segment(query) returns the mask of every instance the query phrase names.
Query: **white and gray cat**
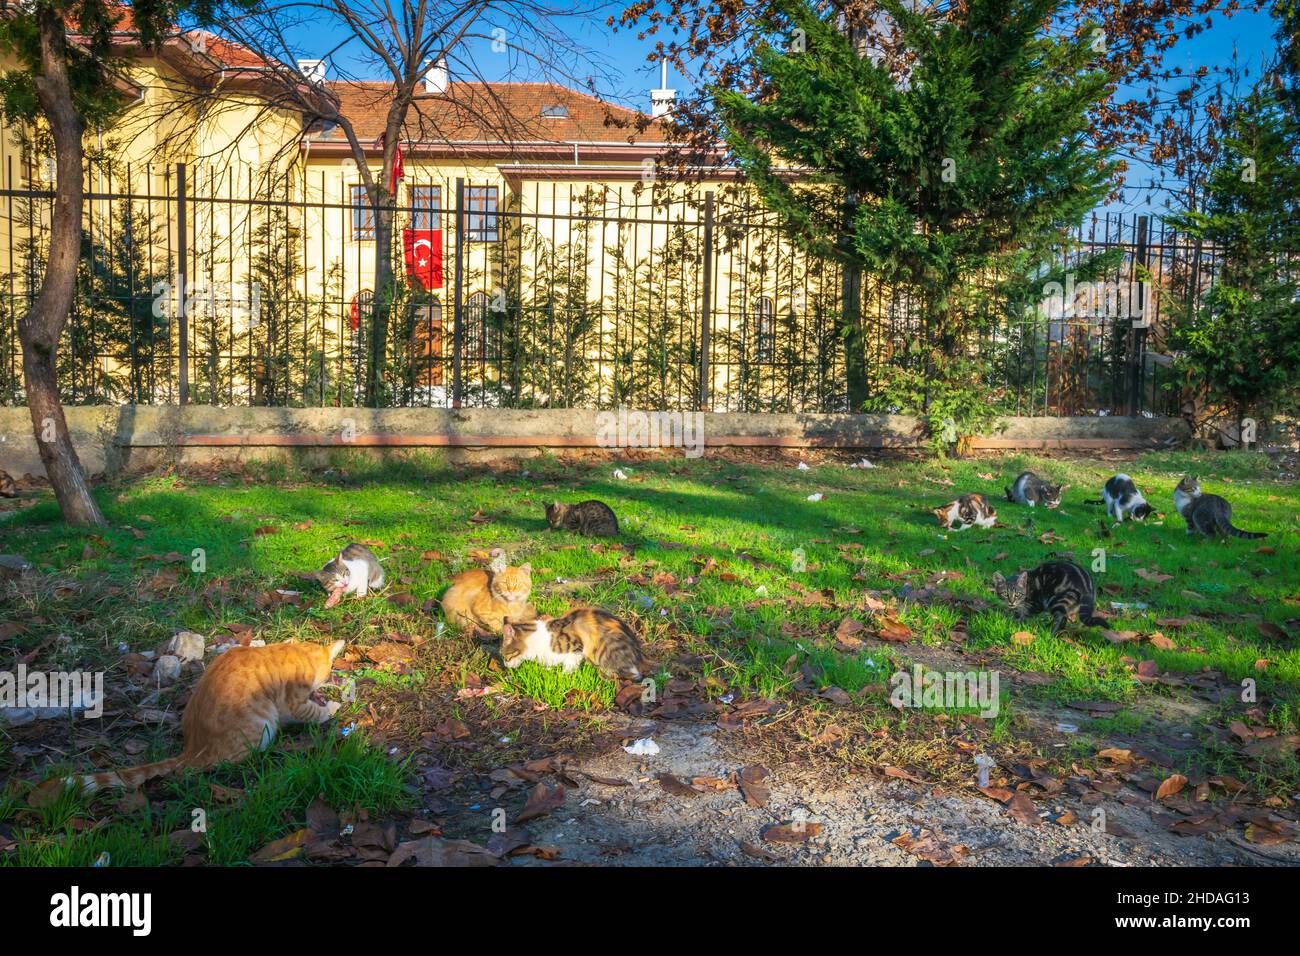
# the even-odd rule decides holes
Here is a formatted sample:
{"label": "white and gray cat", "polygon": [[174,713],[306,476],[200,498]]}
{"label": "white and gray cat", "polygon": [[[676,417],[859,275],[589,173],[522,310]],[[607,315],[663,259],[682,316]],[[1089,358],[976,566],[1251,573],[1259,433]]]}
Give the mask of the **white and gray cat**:
{"label": "white and gray cat", "polygon": [[1179,513],[1186,521],[1188,535],[1196,533],[1221,539],[1232,537],[1255,539],[1266,537],[1266,533],[1244,531],[1235,527],[1232,522],[1232,505],[1221,496],[1203,493],[1198,478],[1188,475],[1181,480],[1174,492],[1174,502]]}
{"label": "white and gray cat", "polygon": [[383,587],[385,582],[384,570],[370,548],[360,544],[352,543],[343,548],[339,555],[324,565],[322,569],[312,575],[330,592],[324,607],[334,607],[346,594],[354,594],[358,597],[365,597],[369,592]]}
{"label": "white and gray cat", "polygon": [[1052,510],[1060,505],[1062,494],[1070,485],[1052,484],[1031,471],[1026,471],[1021,473],[1005,491],[1007,500],[1013,503],[1026,504],[1032,507],[1041,505]]}

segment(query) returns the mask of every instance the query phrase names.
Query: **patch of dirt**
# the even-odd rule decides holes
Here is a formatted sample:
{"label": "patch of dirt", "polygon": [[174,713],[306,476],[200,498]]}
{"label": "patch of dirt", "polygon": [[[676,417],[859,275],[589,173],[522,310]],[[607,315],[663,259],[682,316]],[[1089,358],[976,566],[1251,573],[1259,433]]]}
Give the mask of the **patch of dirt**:
{"label": "patch of dirt", "polygon": [[[1126,866],[1295,865],[1300,862],[1300,845],[1251,847],[1235,833],[1183,837],[1169,833],[1152,818],[1151,795],[1129,790],[1128,802],[1104,801],[1108,833],[1092,826],[1093,810],[1064,792],[1034,803],[1036,826],[1013,818],[1002,805],[986,797],[935,790],[913,782],[856,775],[828,783],[825,775],[797,765],[774,765],[763,782],[771,791],[766,807],[749,806],[736,785],[717,786],[734,772],[761,761],[740,735],[703,723],[630,721],[625,731],[631,737],[651,736],[661,749],[656,756],[634,757],[619,749],[583,761],[567,775],[581,782],[562,807],[528,824],[534,844],[559,848],[558,862],[595,865],[763,865],[917,866],[943,860],[948,850],[961,865],[1097,865]],[[775,842],[764,838],[773,826],[802,824],[806,842]],[[697,778],[710,778],[695,795],[660,781],[666,773],[685,785]],[[592,781],[588,776],[629,781],[629,786],[614,786]],[[1050,820],[1070,810],[1077,822],[1067,826]],[[536,856],[512,858],[515,865],[538,864]]]}

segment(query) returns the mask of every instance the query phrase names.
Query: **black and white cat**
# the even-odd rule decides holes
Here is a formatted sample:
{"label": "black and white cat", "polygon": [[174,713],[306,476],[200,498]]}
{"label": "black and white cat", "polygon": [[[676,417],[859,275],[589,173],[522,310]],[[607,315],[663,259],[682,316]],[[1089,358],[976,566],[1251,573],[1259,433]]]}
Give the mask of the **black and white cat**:
{"label": "black and white cat", "polygon": [[1132,519],[1141,521],[1155,511],[1142,495],[1131,477],[1122,473],[1113,476],[1105,483],[1101,500],[1106,506],[1108,515],[1114,517],[1117,523],[1122,523],[1126,515]]}
{"label": "black and white cat", "polygon": [[385,582],[384,571],[372,551],[364,545],[353,543],[346,546],[338,556],[323,566],[314,576],[330,593],[324,607],[334,607],[346,594],[354,594],[359,597],[365,597],[370,591],[382,588]]}
{"label": "black and white cat", "polygon": [[1012,485],[1005,489],[1006,499],[1012,503],[1026,504],[1032,507],[1040,504],[1049,509],[1053,509],[1060,505],[1062,494],[1070,485],[1051,484],[1031,471],[1025,471],[1016,478]]}

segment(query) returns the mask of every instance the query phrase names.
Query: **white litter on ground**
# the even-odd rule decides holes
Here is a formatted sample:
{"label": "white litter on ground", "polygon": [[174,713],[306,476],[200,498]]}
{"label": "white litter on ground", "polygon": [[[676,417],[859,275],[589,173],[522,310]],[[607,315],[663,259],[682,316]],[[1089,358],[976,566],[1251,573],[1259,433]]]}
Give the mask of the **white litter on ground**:
{"label": "white litter on ground", "polygon": [[615,469],[613,473],[613,477],[618,480],[627,480],[627,475],[620,469]]}
{"label": "white litter on ground", "polygon": [[815,493],[808,496],[807,500],[812,501],[818,501],[823,500],[824,496],[822,493]]}
{"label": "white litter on ground", "polygon": [[658,744],[651,738],[647,737],[635,740],[632,744],[626,745],[622,748],[629,754],[635,756],[650,756],[657,755],[660,751]]}

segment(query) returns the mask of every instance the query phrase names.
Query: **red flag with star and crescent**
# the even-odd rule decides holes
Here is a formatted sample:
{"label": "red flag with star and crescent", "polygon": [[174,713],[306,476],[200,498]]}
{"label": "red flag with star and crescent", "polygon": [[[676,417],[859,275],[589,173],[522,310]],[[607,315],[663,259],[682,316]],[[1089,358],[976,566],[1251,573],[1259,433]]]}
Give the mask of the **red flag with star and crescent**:
{"label": "red flag with star and crescent", "polygon": [[443,284],[442,243],[442,231],[406,228],[403,233],[406,269],[409,281],[416,281],[426,290],[441,289]]}

